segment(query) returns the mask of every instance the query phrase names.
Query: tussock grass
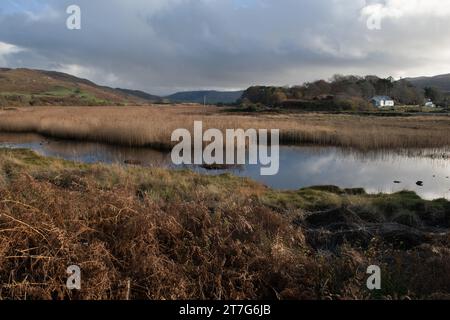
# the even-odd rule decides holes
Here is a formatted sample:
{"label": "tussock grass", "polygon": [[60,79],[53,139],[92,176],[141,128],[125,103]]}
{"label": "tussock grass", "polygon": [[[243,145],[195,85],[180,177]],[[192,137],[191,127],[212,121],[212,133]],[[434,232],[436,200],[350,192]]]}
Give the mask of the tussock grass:
{"label": "tussock grass", "polygon": [[[330,187],[304,189],[297,192],[278,192],[246,179],[225,175],[216,177],[199,175],[192,172],[96,165],[83,165],[65,161],[42,158],[27,150],[0,150],[0,299],[148,299],[356,299],[449,298],[450,276],[448,272],[450,264],[449,237],[403,250],[374,237],[365,248],[350,239],[334,247],[312,245],[314,241],[320,241],[322,237],[339,235],[326,230],[311,230],[307,223],[314,214],[324,215],[327,209],[345,208],[339,214],[353,213],[349,216],[363,221],[368,210],[376,217],[384,212],[388,202],[390,212],[381,221],[395,215],[405,203],[413,213],[426,207],[436,218],[421,222],[425,225],[444,223],[450,214],[449,202],[442,200],[433,202],[422,200],[410,192],[391,195],[373,195]],[[372,264],[383,266],[383,290],[375,295],[365,289],[365,269]],[[82,272],[82,291],[70,293],[65,287],[66,267],[73,264],[80,265]]]}
{"label": "tussock grass", "polygon": [[285,114],[253,114],[226,112],[226,110],[213,107],[185,106],[179,105],[170,107],[166,106],[140,107],[35,107],[0,111],[0,131],[9,132],[32,132],[58,138],[85,140],[132,146],[150,146],[160,148],[171,148],[170,138],[173,130],[180,128],[192,129],[194,121],[203,120],[205,128],[232,129],[242,128],[269,129],[281,129],[281,144],[311,144],[315,145],[349,147],[365,150],[377,149],[438,148],[450,146],[450,117],[439,116],[380,117],[343,114],[336,115],[326,114]]}

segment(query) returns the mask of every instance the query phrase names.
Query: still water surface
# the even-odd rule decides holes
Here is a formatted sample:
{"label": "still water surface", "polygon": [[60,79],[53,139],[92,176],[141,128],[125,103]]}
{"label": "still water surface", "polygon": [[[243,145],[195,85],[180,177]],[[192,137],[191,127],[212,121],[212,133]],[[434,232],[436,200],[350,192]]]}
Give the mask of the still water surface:
{"label": "still water surface", "polygon": [[[239,176],[249,177],[276,189],[295,189],[318,185],[334,185],[344,188],[363,188],[370,193],[389,193],[405,190],[413,190],[426,199],[446,198],[450,200],[450,150],[417,150],[405,152],[382,151],[365,153],[332,147],[294,147],[282,146],[280,150],[280,172],[274,176],[260,176],[260,166],[251,165],[225,170],[208,170],[198,167],[191,167],[192,170],[207,174],[220,174],[228,171]],[[128,161],[138,162],[145,166],[160,166],[174,168],[179,168],[172,165],[169,153],[147,148],[133,148],[97,143],[50,139],[34,134],[0,134],[0,147],[31,149],[44,156],[55,157],[87,163],[111,163],[123,164]],[[417,181],[423,181],[423,186],[416,185]]]}

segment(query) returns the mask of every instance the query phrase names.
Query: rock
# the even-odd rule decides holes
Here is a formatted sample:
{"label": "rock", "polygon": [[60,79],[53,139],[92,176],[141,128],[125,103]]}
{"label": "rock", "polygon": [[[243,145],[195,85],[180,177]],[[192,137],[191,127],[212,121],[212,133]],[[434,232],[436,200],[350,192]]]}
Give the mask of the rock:
{"label": "rock", "polygon": [[398,214],[392,218],[392,222],[394,222],[403,225],[415,228],[419,227],[423,224],[422,223],[421,219],[415,214],[410,212],[403,212]]}
{"label": "rock", "polygon": [[306,230],[306,239],[309,244],[316,249],[326,248],[326,250],[335,248],[347,242],[354,246],[359,246],[362,248],[366,248],[374,238],[379,238],[383,243],[392,245],[395,249],[408,250],[426,243],[431,243],[436,236],[435,235],[396,223],[376,223],[374,224],[369,224],[363,227],[359,227],[352,229],[336,231],[325,229]]}
{"label": "rock", "polygon": [[337,231],[339,232],[334,231],[314,230],[310,230],[306,231],[306,240],[313,248],[318,249],[323,248],[329,250],[341,245],[345,242],[348,242],[352,244],[352,246],[360,246],[365,249],[370,243],[373,238],[373,235],[365,230],[360,228],[355,230]]}
{"label": "rock", "polygon": [[360,227],[360,225],[355,223],[350,223],[341,222],[337,223],[333,223],[326,226],[326,229],[330,231],[349,231],[357,229],[361,228]]}
{"label": "rock", "polygon": [[325,228],[332,227],[332,229],[336,229],[335,226],[337,224],[345,225],[356,224],[361,223],[361,219],[353,212],[346,208],[342,207],[320,212],[312,213],[305,219],[306,223],[311,227],[316,228]]}
{"label": "rock", "polygon": [[418,246],[431,240],[425,232],[406,226],[396,223],[385,223],[383,224],[373,225],[370,229],[371,233],[380,237],[383,242],[389,243],[395,247],[400,249],[407,250]]}

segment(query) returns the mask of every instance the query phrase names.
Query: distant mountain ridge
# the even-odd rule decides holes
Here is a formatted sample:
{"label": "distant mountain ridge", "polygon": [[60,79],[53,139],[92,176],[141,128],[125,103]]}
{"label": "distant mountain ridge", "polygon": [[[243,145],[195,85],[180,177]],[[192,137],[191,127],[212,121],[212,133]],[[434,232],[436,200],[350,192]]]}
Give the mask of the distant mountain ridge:
{"label": "distant mountain ridge", "polygon": [[450,74],[441,74],[443,75],[438,75],[434,76],[426,77],[406,78],[405,80],[409,81],[411,83],[415,86],[421,88],[429,87],[433,87],[445,92],[450,93]]}
{"label": "distant mountain ridge", "polygon": [[161,101],[162,98],[158,96],[150,94],[146,92],[138,90],[125,89],[119,88],[114,89],[122,92],[125,94],[140,98],[148,101],[152,101],[156,102]]}
{"label": "distant mountain ridge", "polygon": [[207,104],[230,103],[234,103],[238,101],[241,97],[244,91],[224,91],[206,90],[201,91],[192,91],[180,92],[164,97],[173,102],[198,103],[203,104],[205,101]]}

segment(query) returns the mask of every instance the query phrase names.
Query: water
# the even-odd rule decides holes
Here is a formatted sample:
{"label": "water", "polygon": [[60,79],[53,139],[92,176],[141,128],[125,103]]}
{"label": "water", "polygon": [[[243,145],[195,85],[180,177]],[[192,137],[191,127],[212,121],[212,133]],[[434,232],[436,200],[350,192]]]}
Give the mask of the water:
{"label": "water", "polygon": [[[363,188],[370,193],[391,193],[403,190],[409,190],[414,191],[425,199],[450,198],[450,150],[418,150],[406,152],[395,152],[389,151],[364,153],[332,147],[280,147],[280,172],[274,176],[260,176],[260,166],[249,165],[227,170],[209,170],[199,167],[191,167],[191,169],[207,174],[220,174],[228,171],[239,176],[249,177],[276,189],[289,189],[293,190],[316,185],[334,185],[344,188]],[[55,157],[87,163],[111,163],[123,164],[130,161],[139,163],[145,166],[158,166],[174,168],[171,162],[169,153],[146,148],[132,148],[95,143],[50,139],[34,134],[0,134],[0,147],[19,148],[26,148],[31,149],[44,156]],[[415,184],[419,181],[423,181],[423,187]],[[402,183],[393,183],[397,181]]]}

